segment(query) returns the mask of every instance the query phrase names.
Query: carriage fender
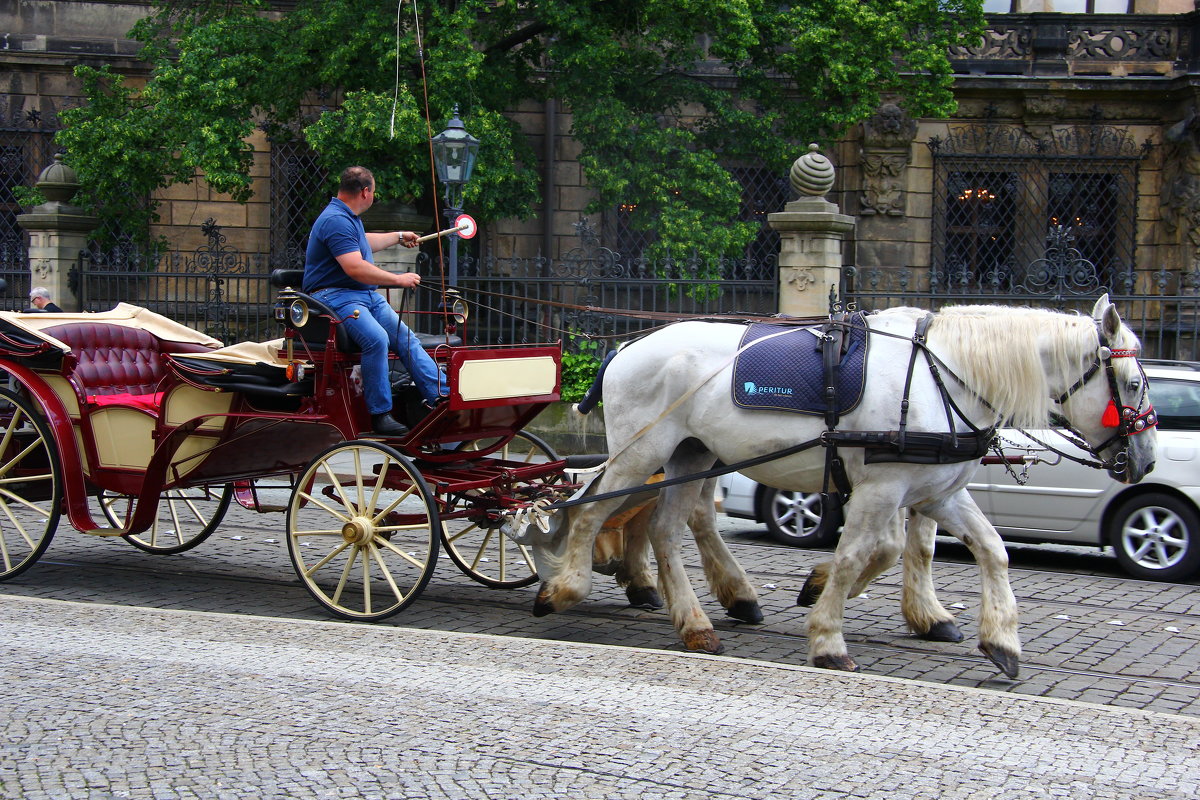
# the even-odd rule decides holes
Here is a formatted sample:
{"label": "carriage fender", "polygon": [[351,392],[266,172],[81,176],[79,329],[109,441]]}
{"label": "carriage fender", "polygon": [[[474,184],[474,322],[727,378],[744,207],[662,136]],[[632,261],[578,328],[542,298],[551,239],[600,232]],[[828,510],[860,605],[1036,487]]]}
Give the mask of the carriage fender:
{"label": "carriage fender", "polygon": [[6,362],[1,369],[11,375],[37,402],[45,414],[47,423],[53,433],[60,460],[64,491],[63,495],[66,512],[71,523],[78,530],[89,531],[101,528],[91,516],[81,465],[84,461],[78,450],[72,420],[58,395],[33,371],[19,364]]}

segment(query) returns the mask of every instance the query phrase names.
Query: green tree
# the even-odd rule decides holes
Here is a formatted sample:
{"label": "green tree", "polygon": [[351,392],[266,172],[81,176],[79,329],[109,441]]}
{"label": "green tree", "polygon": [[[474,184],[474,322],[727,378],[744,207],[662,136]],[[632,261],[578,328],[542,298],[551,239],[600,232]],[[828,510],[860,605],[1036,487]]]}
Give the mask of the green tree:
{"label": "green tree", "polygon": [[953,109],[947,47],[976,32],[981,22],[980,0],[814,0],[787,4],[769,0],[395,0],[301,0],[282,13],[263,0],[179,0],[161,4],[133,30],[153,71],[144,82],[134,83],[107,68],[77,67],[89,102],[69,112],[59,139],[97,206],[202,176],[215,189],[243,202],[252,195],[251,152],[246,140],[257,125],[269,130],[296,124],[306,99],[331,98],[330,106],[304,133],[334,173],[353,160],[375,169],[383,196],[418,197],[429,185],[428,136],[444,126],[456,104],[467,127],[482,143],[479,165],[465,197],[468,207],[481,219],[530,216],[539,205],[536,159],[529,142],[509,115],[524,102],[556,98],[571,114],[584,174],[598,194],[593,211],[623,202],[639,206],[638,223],[661,233],[658,255],[736,255],[753,234],[749,226],[729,223],[737,215],[740,188],[721,162],[748,158],[783,172],[807,141],[831,142],[849,125],[871,114],[884,95],[897,96],[914,116],[942,116]]}

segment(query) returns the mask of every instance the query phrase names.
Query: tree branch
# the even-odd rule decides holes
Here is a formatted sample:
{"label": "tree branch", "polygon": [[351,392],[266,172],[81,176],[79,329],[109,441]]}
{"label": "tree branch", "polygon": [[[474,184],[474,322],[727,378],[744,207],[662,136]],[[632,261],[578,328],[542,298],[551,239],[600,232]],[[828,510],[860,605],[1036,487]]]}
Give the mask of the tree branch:
{"label": "tree branch", "polygon": [[484,52],[488,55],[508,51],[523,43],[532,39],[549,29],[549,24],[539,21],[517,31],[487,47]]}

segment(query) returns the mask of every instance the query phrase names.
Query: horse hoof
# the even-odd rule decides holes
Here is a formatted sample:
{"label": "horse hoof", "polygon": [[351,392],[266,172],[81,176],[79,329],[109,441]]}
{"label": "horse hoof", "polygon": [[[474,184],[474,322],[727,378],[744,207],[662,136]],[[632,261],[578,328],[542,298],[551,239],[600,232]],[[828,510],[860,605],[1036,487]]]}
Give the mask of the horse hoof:
{"label": "horse hoof", "polygon": [[763,623],[764,616],[758,603],[752,600],[737,600],[727,610],[728,616],[740,621],[753,624]]}
{"label": "horse hoof", "polygon": [[918,638],[928,641],[957,643],[963,641],[964,636],[956,624],[951,620],[946,620],[935,623],[927,632],[917,634]]}
{"label": "horse hoof", "polygon": [[824,587],[824,582],[820,580],[814,580],[815,575],[810,575],[802,587],[797,597],[796,605],[802,607],[812,607],[819,599]]}
{"label": "horse hoof", "polygon": [[555,612],[555,608],[549,597],[549,593],[544,584],[535,599],[533,610],[534,617],[543,617]]}
{"label": "horse hoof", "polygon": [[1009,679],[1016,679],[1019,674],[1019,656],[1015,653],[1004,648],[986,643],[980,643],[979,648]]}
{"label": "horse hoof", "polygon": [[723,652],[724,648],[714,631],[710,629],[701,631],[691,631],[682,637],[686,649],[695,652],[702,652],[712,654],[719,654]]}
{"label": "horse hoof", "polygon": [[818,668],[825,669],[852,672],[857,672],[859,669],[858,665],[847,655],[823,655],[814,658],[812,662],[813,666]]}
{"label": "horse hoof", "polygon": [[657,590],[652,587],[637,587],[629,586],[626,591],[627,596],[630,606],[635,608],[654,609],[658,609],[662,608],[664,604]]}

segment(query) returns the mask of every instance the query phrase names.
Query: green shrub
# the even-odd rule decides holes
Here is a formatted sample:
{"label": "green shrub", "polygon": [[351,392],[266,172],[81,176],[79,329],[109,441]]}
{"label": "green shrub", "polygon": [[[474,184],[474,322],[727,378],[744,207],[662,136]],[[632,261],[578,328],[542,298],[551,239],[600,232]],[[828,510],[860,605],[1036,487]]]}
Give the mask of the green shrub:
{"label": "green shrub", "polygon": [[570,349],[565,350],[562,357],[561,380],[561,400],[572,403],[580,401],[594,382],[606,349],[604,343],[572,336],[569,343]]}

